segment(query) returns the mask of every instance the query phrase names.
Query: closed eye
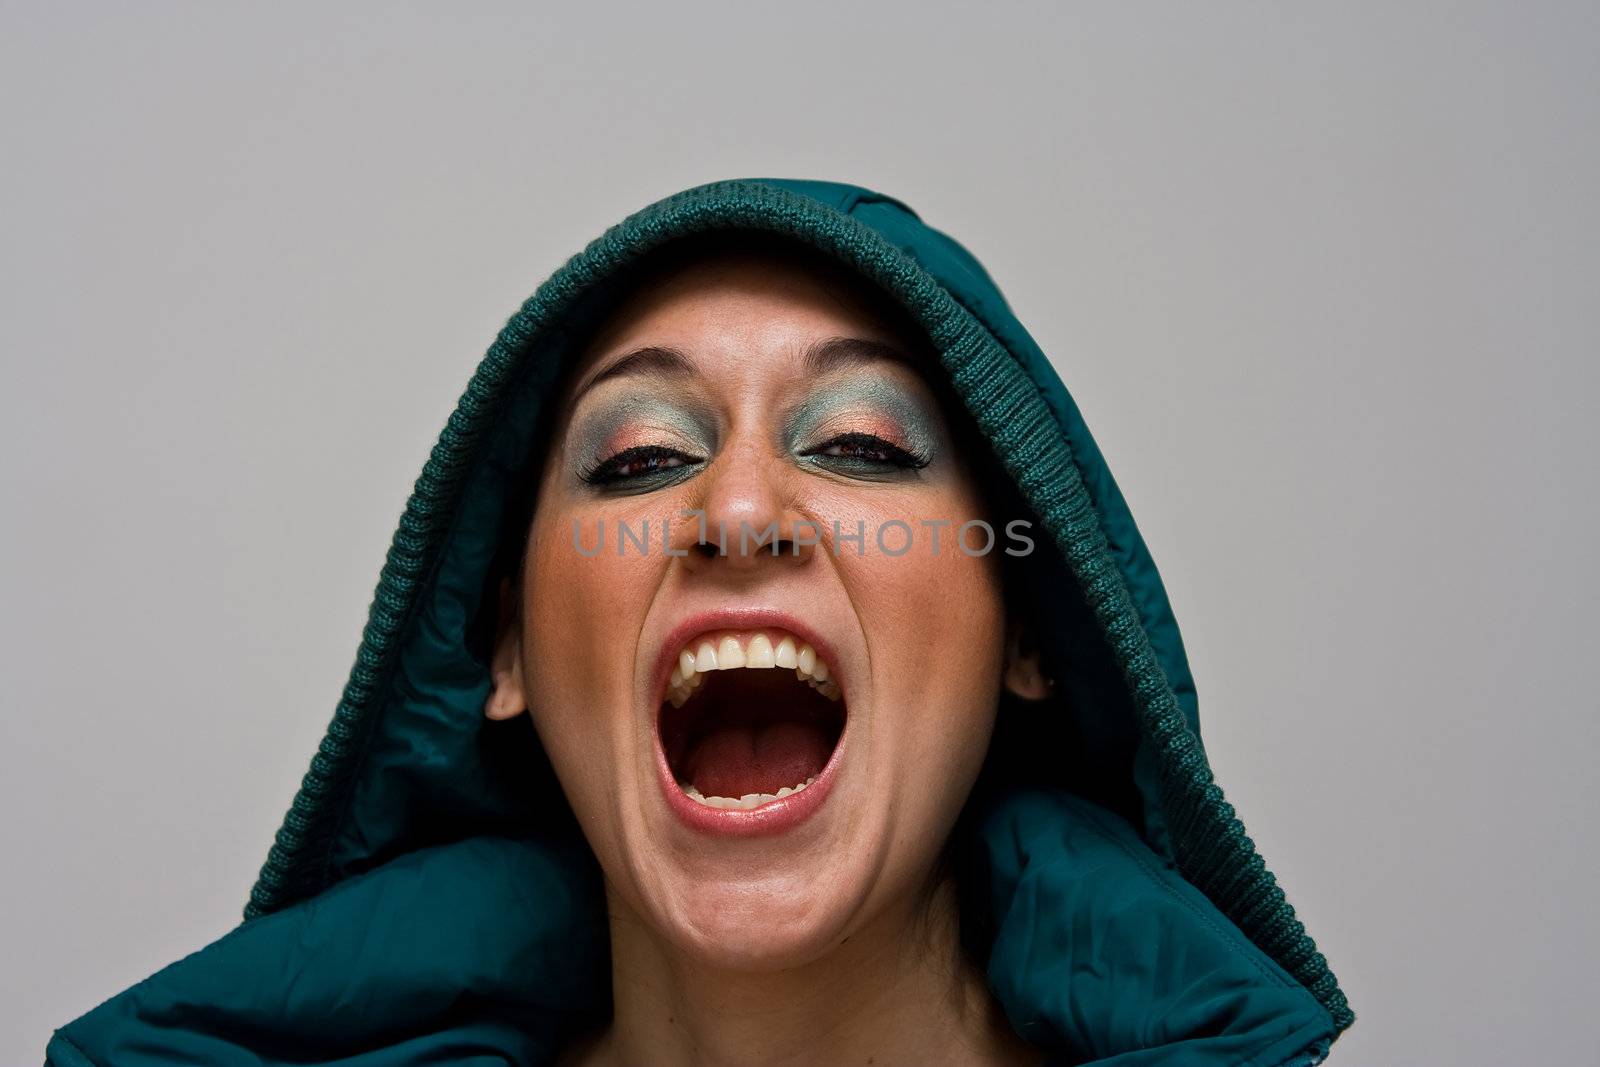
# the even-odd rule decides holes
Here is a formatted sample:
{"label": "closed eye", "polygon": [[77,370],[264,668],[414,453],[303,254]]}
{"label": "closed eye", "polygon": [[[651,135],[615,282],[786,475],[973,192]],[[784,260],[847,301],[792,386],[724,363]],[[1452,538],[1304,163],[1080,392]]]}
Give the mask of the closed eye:
{"label": "closed eye", "polygon": [[872,434],[850,431],[799,453],[806,457],[829,458],[903,469],[919,469],[928,465],[929,460]]}
{"label": "closed eye", "polygon": [[581,479],[588,484],[601,487],[637,484],[652,488],[651,483],[663,483],[686,472],[684,469],[703,462],[703,458],[670,447],[655,445],[643,445],[625,449],[581,472]]}

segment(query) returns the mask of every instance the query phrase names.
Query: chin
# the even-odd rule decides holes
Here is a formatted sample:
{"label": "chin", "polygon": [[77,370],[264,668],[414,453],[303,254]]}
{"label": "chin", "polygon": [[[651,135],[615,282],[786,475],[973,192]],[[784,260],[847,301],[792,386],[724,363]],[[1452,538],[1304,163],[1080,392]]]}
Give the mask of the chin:
{"label": "chin", "polygon": [[826,875],[775,875],[754,880],[700,880],[683,883],[674,913],[657,919],[665,924],[662,931],[679,949],[705,967],[739,971],[775,971],[802,967],[830,952],[848,935],[852,919],[859,915],[870,885],[862,884],[859,892],[852,892],[834,871]]}

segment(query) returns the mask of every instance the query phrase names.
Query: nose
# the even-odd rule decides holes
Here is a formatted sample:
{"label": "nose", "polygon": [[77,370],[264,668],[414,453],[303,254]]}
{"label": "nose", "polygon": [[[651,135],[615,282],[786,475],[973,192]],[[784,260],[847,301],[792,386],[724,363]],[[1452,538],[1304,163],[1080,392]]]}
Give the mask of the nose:
{"label": "nose", "polygon": [[736,573],[752,572],[775,566],[793,566],[808,561],[823,537],[818,525],[802,516],[791,497],[794,483],[781,458],[760,455],[755,447],[723,452],[693,484],[698,491],[685,513],[673,525],[672,548],[690,571],[723,570]]}

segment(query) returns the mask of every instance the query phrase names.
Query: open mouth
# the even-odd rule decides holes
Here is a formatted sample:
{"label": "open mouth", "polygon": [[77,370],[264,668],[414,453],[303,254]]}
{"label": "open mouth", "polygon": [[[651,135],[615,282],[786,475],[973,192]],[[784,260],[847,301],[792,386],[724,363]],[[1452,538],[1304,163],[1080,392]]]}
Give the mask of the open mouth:
{"label": "open mouth", "polygon": [[803,639],[779,630],[703,634],[682,648],[670,675],[658,719],[661,744],[671,775],[684,795],[705,808],[752,810],[801,793],[816,782],[836,750],[846,722],[847,708],[842,690],[828,664]]}

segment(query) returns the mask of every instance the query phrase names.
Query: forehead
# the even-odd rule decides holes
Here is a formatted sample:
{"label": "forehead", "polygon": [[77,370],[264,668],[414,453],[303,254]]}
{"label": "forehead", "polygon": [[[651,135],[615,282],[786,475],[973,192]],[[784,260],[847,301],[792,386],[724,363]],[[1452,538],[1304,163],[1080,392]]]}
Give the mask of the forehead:
{"label": "forehead", "polygon": [[573,368],[575,381],[581,381],[607,360],[642,346],[672,347],[711,370],[716,364],[798,359],[809,345],[829,337],[860,338],[900,350],[908,362],[922,362],[927,342],[906,313],[864,280],[817,253],[770,244],[743,244],[702,249],[666,256],[643,271],[595,329]]}

